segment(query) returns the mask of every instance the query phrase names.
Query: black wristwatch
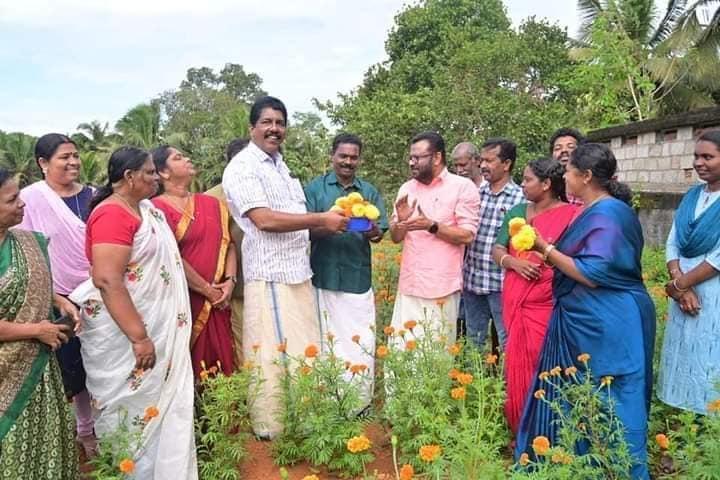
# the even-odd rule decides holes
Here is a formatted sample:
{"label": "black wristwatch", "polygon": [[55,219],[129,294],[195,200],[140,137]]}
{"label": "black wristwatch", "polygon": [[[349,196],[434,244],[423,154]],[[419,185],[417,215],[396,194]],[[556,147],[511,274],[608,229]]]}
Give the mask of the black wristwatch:
{"label": "black wristwatch", "polygon": [[432,234],[437,234],[437,233],[439,229],[439,225],[437,222],[433,222],[429,228],[428,227],[428,232]]}

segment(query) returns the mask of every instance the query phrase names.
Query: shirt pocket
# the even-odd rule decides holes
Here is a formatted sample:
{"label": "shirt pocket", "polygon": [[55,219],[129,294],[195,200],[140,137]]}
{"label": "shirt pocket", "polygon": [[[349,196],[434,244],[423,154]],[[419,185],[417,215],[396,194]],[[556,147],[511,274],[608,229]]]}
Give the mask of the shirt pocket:
{"label": "shirt pocket", "polygon": [[432,200],[432,206],[429,212],[425,212],[430,219],[439,223],[452,226],[456,225],[456,214],[457,198],[445,199],[439,197]]}

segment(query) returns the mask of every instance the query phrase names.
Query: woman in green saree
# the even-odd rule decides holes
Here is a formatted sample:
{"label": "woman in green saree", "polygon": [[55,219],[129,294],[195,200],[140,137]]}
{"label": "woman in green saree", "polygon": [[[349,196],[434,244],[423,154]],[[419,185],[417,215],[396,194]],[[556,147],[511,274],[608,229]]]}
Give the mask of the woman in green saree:
{"label": "woman in green saree", "polygon": [[74,480],[78,478],[77,452],[74,442],[74,420],[65,398],[60,373],[55,356],[50,353],[67,341],[74,327],[51,321],[53,306],[77,328],[79,321],[78,311],[70,301],[53,293],[47,253],[47,243],[42,235],[31,232],[8,229],[22,221],[24,205],[20,199],[18,185],[7,170],[0,169],[0,479],[15,480]]}

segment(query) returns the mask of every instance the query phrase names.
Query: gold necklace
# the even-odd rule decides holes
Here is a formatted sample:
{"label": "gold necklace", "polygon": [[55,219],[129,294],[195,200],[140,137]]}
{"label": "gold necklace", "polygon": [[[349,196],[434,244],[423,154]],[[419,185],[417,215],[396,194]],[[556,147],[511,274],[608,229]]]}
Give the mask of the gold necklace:
{"label": "gold necklace", "polygon": [[[188,212],[188,205],[190,202],[192,194],[188,192],[184,197],[173,196],[165,192],[165,197],[169,202],[176,210],[180,211],[182,215],[187,217],[194,222],[195,218],[193,212]],[[184,200],[182,205],[178,204],[173,198],[178,198]]]}
{"label": "gold necklace", "polygon": [[127,207],[138,215],[138,216],[142,217],[142,216],[139,209],[139,204],[137,209],[132,207],[130,203],[120,194],[118,193],[114,193]]}

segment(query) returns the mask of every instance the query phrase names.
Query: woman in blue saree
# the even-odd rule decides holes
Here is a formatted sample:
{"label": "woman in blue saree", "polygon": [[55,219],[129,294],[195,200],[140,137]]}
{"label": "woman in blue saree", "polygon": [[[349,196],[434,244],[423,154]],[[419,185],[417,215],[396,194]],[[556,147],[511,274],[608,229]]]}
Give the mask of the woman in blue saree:
{"label": "woman in blue saree", "polygon": [[[641,227],[635,212],[628,206],[631,196],[628,187],[614,180],[617,162],[609,148],[599,144],[586,144],[578,147],[573,153],[565,175],[567,191],[581,199],[586,207],[554,246],[538,236],[533,249],[544,254],[545,261],[555,267],[553,286],[555,303],[543,348],[538,373],[556,367],[583,366],[578,356],[585,353],[590,355],[589,366],[598,384],[601,377],[613,376],[612,388],[607,389],[607,397],[614,402],[614,409],[625,429],[625,437],[633,462],[631,476],[635,479],[648,479],[646,444],[648,417],[652,385],[652,360],[655,330],[655,316],[654,305],[643,284],[641,269],[643,238]],[[537,436],[546,436],[553,446],[557,441],[560,428],[557,417],[546,401],[534,398],[531,394],[524,411],[517,437],[516,456],[526,453],[532,455],[531,441]],[[542,388],[546,391],[545,399],[552,401],[558,394],[553,387],[536,376],[530,393]]]}

